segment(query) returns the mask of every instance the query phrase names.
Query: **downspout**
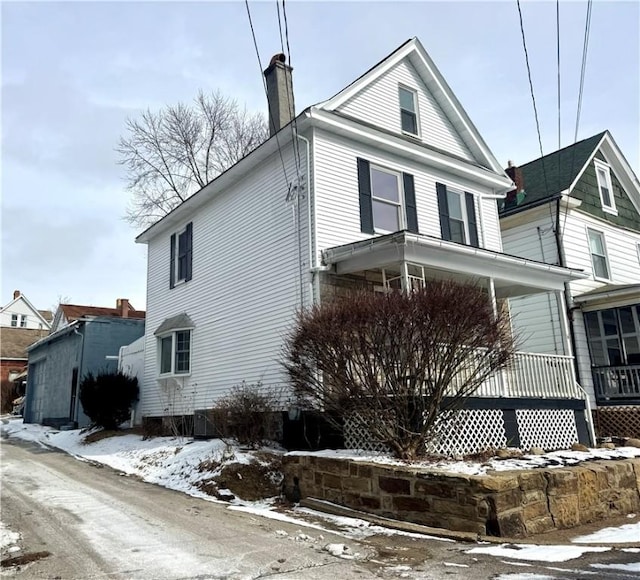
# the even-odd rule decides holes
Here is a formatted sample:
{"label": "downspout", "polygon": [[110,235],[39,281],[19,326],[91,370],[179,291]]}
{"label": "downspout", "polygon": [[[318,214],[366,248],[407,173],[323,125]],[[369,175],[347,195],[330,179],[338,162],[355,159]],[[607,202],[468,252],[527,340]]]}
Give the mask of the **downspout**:
{"label": "downspout", "polygon": [[78,326],[73,329],[74,334],[80,336],[81,340],[81,345],[79,366],[78,373],[78,384],[76,392],[76,402],[74,412],[74,417],[71,417],[71,420],[77,423],[78,411],[79,407],[80,391],[79,387],[82,380],[83,363],[84,351],[84,333],[78,332]]}
{"label": "downspout", "polygon": [[[574,370],[577,383],[581,384],[580,374],[577,356],[575,333],[575,329],[573,317],[573,309],[570,305],[572,301],[569,282],[564,282],[565,304],[569,326],[570,339],[573,347],[574,357]],[[560,228],[560,213],[562,193],[556,197],[556,217],[554,230],[558,255],[558,265],[562,267],[566,267],[566,261],[562,244]]]}
{"label": "downspout", "polygon": [[[317,259],[317,202],[314,189],[316,184],[312,187],[311,182],[311,166],[310,159],[312,152],[311,145],[309,140],[303,136],[298,134],[297,137],[305,142],[306,150],[306,166],[307,194],[308,202],[307,204],[308,216],[309,259],[311,278],[309,286],[310,298],[310,305],[316,304],[320,300],[319,273],[331,269],[327,267],[319,265]],[[313,152],[314,157],[315,159],[315,152]]]}
{"label": "downspout", "polygon": [[296,132],[296,137],[305,143],[306,153],[305,161],[306,169],[307,208],[307,234],[309,250],[309,262],[311,274],[311,278],[309,284],[309,297],[311,305],[315,302],[314,291],[314,274],[316,254],[315,251],[315,197],[312,191],[310,177],[310,141],[305,137]]}
{"label": "downspout", "polygon": [[[593,416],[590,401],[590,396],[581,385],[580,373],[577,354],[575,334],[575,329],[573,317],[574,308],[569,306],[572,302],[570,287],[569,282],[565,282],[564,285],[566,316],[568,323],[573,356],[573,363],[577,386],[585,398],[585,410],[586,420],[592,444],[596,445],[597,441],[596,434],[593,422]],[[555,235],[558,254],[558,261],[560,266],[565,267],[566,261],[561,240],[560,225],[560,213],[562,192],[556,197],[556,220]]]}

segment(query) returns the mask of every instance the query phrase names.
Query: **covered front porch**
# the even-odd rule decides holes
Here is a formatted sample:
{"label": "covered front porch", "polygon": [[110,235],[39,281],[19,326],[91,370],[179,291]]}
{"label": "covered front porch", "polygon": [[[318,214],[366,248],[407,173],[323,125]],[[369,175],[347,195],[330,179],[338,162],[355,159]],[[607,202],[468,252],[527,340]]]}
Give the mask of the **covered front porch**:
{"label": "covered front porch", "polygon": [[569,399],[585,399],[585,393],[576,382],[566,309],[564,290],[565,282],[586,277],[582,272],[431,237],[404,231],[327,249],[323,253],[323,261],[327,268],[321,279],[321,299],[326,300],[354,289],[361,288],[383,292],[394,290],[410,291],[428,284],[430,280],[447,279],[462,283],[478,284],[485,288],[495,313],[502,308],[508,308],[507,298],[549,292],[558,303],[561,319],[564,355],[517,352],[511,367],[485,381],[474,396],[486,398]]}
{"label": "covered front porch", "polygon": [[640,405],[640,284],[617,285],[608,284],[575,297],[574,301],[580,308],[584,322],[587,344],[575,346],[588,351],[583,358],[588,358],[591,364],[590,370],[598,405]]}

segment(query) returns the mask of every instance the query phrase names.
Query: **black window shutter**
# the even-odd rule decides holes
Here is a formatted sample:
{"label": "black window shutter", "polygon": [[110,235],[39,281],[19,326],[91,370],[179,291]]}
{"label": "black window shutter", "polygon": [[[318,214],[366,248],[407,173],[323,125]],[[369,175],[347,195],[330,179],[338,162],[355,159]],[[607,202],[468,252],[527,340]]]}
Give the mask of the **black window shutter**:
{"label": "black window shutter", "polygon": [[192,279],[192,232],[193,228],[192,226],[192,222],[189,222],[186,227],[186,272],[185,281],[188,281]]}
{"label": "black window shutter", "polygon": [[470,245],[475,247],[479,247],[479,242],[477,226],[476,220],[475,207],[474,197],[470,192],[465,192],[466,207],[467,213],[468,224],[470,241]]}
{"label": "black window shutter", "polygon": [[415,194],[414,178],[413,175],[407,173],[403,173],[403,180],[405,203],[405,207],[407,223],[407,229],[413,233],[418,233],[418,227],[417,212]]}
{"label": "black window shutter", "polygon": [[174,288],[175,284],[175,271],[176,249],[176,235],[172,234],[170,238],[170,288]]}
{"label": "black window shutter", "polygon": [[371,194],[370,163],[367,161],[358,157],[357,162],[360,211],[361,230],[363,233],[374,234],[373,214]]}
{"label": "black window shutter", "polygon": [[449,214],[446,185],[440,183],[436,183],[440,222],[441,228],[442,239],[447,240],[451,240],[451,236],[449,220]]}

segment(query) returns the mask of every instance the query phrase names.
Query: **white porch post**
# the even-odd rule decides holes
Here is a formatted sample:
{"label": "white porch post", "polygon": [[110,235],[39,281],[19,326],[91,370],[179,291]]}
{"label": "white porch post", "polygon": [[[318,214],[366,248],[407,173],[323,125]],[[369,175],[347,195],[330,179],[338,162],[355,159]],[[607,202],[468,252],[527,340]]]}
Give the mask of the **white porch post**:
{"label": "white porch post", "polygon": [[556,297],[557,305],[559,316],[559,320],[562,336],[564,354],[568,356],[574,356],[570,336],[569,324],[567,314],[566,302],[565,295],[563,290],[558,290],[554,292]]}
{"label": "white porch post", "polygon": [[403,292],[408,294],[411,290],[409,283],[409,279],[408,266],[407,262],[403,260],[401,264],[401,287]]}
{"label": "white porch post", "polygon": [[[555,292],[563,341],[564,354],[574,358],[574,364],[577,364],[577,360],[572,347],[569,322],[567,312],[567,307],[566,296],[564,290],[559,290]],[[576,375],[575,366],[570,364],[571,379],[577,390],[583,394],[585,401],[585,413],[590,436],[593,445],[596,445],[596,437],[589,394],[578,384]]]}
{"label": "white porch post", "polygon": [[[489,277],[488,280],[488,290],[493,312],[494,319],[498,319],[498,308],[497,301],[495,293],[495,284],[493,278]],[[508,394],[508,381],[507,381],[504,369],[502,369],[497,376],[497,381],[498,379],[500,389],[502,393],[505,398]]]}

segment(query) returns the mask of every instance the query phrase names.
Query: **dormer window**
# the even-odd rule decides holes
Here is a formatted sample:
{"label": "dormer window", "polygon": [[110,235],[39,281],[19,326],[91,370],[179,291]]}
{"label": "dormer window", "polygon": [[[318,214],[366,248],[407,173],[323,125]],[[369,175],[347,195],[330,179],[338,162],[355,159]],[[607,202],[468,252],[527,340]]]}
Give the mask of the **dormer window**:
{"label": "dormer window", "polygon": [[610,167],[606,164],[598,160],[594,160],[598,187],[600,195],[602,209],[608,212],[617,214],[611,180]]}
{"label": "dormer window", "polygon": [[401,125],[402,131],[411,135],[418,136],[418,119],[417,114],[418,110],[417,103],[417,95],[415,91],[401,86],[399,89],[399,96]]}

